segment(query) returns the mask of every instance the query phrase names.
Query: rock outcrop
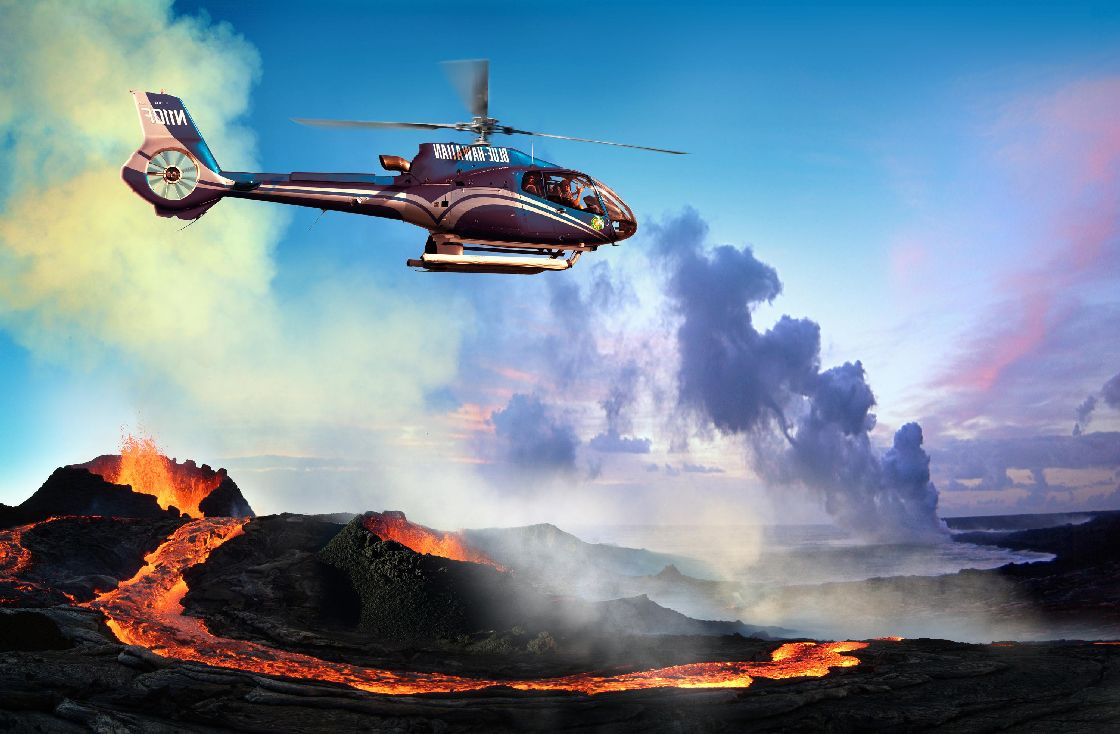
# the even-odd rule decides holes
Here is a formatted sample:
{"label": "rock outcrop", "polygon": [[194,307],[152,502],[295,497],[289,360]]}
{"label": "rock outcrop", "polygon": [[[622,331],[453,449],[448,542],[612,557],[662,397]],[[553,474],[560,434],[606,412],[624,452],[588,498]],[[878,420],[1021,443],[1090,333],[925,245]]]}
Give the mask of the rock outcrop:
{"label": "rock outcrop", "polygon": [[132,492],[130,487],[113,484],[84,468],[71,466],[56,469],[42,486],[29,498],[18,506],[6,509],[0,516],[0,527],[31,523],[58,516],[105,516],[143,518],[178,518],[180,514],[177,510],[163,510],[154,496]]}

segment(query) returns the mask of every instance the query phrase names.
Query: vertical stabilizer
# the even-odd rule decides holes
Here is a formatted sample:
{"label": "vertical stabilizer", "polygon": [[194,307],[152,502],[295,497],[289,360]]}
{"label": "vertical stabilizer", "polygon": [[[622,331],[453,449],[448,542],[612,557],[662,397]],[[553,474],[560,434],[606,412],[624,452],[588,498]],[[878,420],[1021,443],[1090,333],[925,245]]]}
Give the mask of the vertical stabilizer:
{"label": "vertical stabilizer", "polygon": [[142,144],[122,169],[122,178],[137,194],[154,205],[158,215],[194,220],[220,199],[233,183],[224,177],[213,155],[179,97],[165,94],[133,92],[144,138]]}

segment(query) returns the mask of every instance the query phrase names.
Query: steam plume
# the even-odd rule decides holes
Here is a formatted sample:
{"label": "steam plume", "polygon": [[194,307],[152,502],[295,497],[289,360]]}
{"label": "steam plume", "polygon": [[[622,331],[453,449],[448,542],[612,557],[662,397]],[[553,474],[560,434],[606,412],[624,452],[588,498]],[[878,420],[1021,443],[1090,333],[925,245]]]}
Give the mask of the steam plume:
{"label": "steam plume", "polygon": [[[1097,394],[1090,394],[1078,407],[1076,413],[1076,421],[1073,431],[1074,436],[1080,436],[1091,422],[1093,414],[1099,403]],[[1100,391],[1100,400],[1113,409],[1120,409],[1120,373],[1118,373],[1104,383]]]}
{"label": "steam plume", "polygon": [[689,210],[657,229],[658,248],[669,257],[669,295],[681,322],[677,336],[680,364],[678,379],[680,404],[690,414],[724,433],[745,436],[754,453],[758,471],[771,482],[801,484],[820,495],[828,512],[842,525],[865,536],[908,541],[942,538],[943,530],[936,514],[938,492],[929,479],[929,457],[922,448],[922,431],[916,423],[906,424],[895,434],[893,446],[881,457],[872,446],[869,433],[875,427],[874,396],[859,361],[820,371],[820,327],[812,320],[783,316],[770,330],[760,331],[753,324],[752,311],[759,303],[772,301],[782,290],[776,270],[757,259],[749,247],[719,246],[707,252],[702,246],[708,228],[694,210]]}

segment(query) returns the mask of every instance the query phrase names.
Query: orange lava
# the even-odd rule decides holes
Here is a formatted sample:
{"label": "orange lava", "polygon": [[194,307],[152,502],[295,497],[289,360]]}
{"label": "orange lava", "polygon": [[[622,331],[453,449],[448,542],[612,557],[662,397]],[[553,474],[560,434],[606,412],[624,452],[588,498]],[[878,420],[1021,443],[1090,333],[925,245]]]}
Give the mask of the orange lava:
{"label": "orange lava", "polygon": [[0,580],[6,580],[13,579],[22,573],[30,563],[31,555],[21,544],[23,534],[35,526],[33,523],[0,531]]}
{"label": "orange lava", "polygon": [[166,510],[171,505],[195,519],[203,516],[198,504],[220,485],[225,476],[224,471],[200,470],[191,463],[179,464],[161,453],[153,438],[129,436],[123,437],[119,461],[91,462],[90,471],[102,475],[106,480],[115,484],[128,485],[136,492],[155,496],[160,507]]}
{"label": "orange lava", "polygon": [[448,693],[500,686],[524,690],[564,690],[588,694],[666,687],[689,688],[745,688],[758,678],[822,677],[832,668],[858,666],[859,660],[844,654],[867,646],[867,642],[794,642],[779,646],[769,662],[705,662],[613,675],[580,674],[549,679],[511,680],[478,679],[430,672],[397,672],[332,662],[247,641],[220,638],[210,633],[200,619],[183,616],[181,601],[187,589],[182,574],[187,567],[203,561],[213,549],[242,532],[246,519],[208,518],[193,521],[179,528],[166,542],[146,557],[147,564],[132,578],[88,605],[105,613],[110,627],[122,643],[143,646],[162,656],[222,667],[293,678],[333,682],[380,694]]}
{"label": "orange lava", "polygon": [[34,586],[29,582],[19,579],[31,561],[31,554],[21,543],[23,534],[34,527],[34,523],[0,531],[0,583],[17,593],[13,596],[5,589],[0,589],[0,606],[12,605],[18,602],[19,597],[23,594],[34,590]]}
{"label": "orange lava", "polygon": [[[27,569],[32,559],[31,553],[22,544],[23,535],[34,528],[64,518],[52,517],[38,522],[0,530],[0,584],[10,585],[21,595],[49,589],[44,583],[19,578]],[[19,603],[19,596],[9,597],[0,589],[0,607]],[[64,596],[72,600],[74,599],[69,593],[59,591]]]}
{"label": "orange lava", "polygon": [[489,565],[502,570],[501,566],[484,554],[466,544],[458,533],[437,530],[410,522],[402,512],[386,512],[384,513],[371,513],[363,518],[362,523],[365,528],[383,540],[392,540],[405,546],[418,553],[438,556],[454,560],[465,561]]}

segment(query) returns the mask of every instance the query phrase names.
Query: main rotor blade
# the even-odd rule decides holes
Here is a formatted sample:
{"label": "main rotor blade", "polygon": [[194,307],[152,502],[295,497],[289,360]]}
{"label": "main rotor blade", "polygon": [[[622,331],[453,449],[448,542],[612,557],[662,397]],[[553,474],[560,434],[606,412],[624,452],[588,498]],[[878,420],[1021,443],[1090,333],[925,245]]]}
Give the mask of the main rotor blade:
{"label": "main rotor blade", "polygon": [[293,122],[303,125],[325,127],[370,128],[394,128],[435,130],[440,129],[458,129],[457,124],[443,123],[427,123],[340,120],[304,118],[291,118]]}
{"label": "main rotor blade", "polygon": [[445,72],[457,91],[472,116],[484,118],[488,117],[488,85],[489,63],[487,59],[474,59],[442,62]]}
{"label": "main rotor blade", "polygon": [[670,154],[681,155],[687,154],[686,152],[673,150],[598,140],[535,132],[521,130],[513,128],[499,128],[499,132],[521,134],[567,140],[610,145]]}

